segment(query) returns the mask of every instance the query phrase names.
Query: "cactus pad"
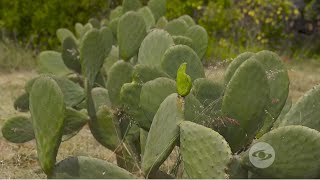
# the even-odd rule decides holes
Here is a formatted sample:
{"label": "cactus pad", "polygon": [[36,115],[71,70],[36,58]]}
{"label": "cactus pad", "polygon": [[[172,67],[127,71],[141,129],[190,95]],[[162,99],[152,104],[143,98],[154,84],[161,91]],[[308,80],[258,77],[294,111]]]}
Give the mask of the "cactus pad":
{"label": "cactus pad", "polygon": [[13,143],[24,143],[34,139],[34,132],[32,127],[32,123],[30,119],[26,117],[22,116],[17,116],[12,118],[11,118],[6,121],[2,128],[2,134],[5,139]]}
{"label": "cactus pad", "polygon": [[[126,61],[129,61],[131,57],[135,56],[138,52],[140,46],[147,33],[146,32],[146,25],[144,19],[139,13],[130,11],[125,14],[119,19],[117,33],[119,49],[120,58]],[[134,1],[132,0],[126,0],[129,1]]]}
{"label": "cactus pad", "polygon": [[142,5],[140,1],[141,0],[123,0],[122,4],[123,14],[124,14],[129,11],[137,11],[140,7],[141,9]]}
{"label": "cactus pad", "polygon": [[173,36],[173,38],[175,45],[186,45],[192,48],[193,48],[193,42],[191,38],[184,36]]}
{"label": "cactus pad", "polygon": [[204,56],[207,50],[208,44],[208,35],[206,30],[202,27],[198,25],[197,25],[190,27],[187,31],[185,35],[191,39],[192,39],[193,44],[193,48],[197,54],[200,59],[202,59]]}
{"label": "cactus pad", "polygon": [[126,62],[122,61],[118,61],[112,66],[108,74],[107,85],[107,87],[109,94],[110,99],[113,105],[114,106],[115,106],[119,105],[120,101],[120,91],[123,84],[126,83],[131,82],[133,69],[132,65]]}
{"label": "cactus pad", "polygon": [[[242,155],[242,160],[243,164],[253,172],[267,178],[290,178],[294,179],[305,178],[315,178],[319,177],[320,167],[320,152],[316,150],[320,148],[320,134],[318,131],[311,129],[307,127],[294,125],[295,126],[289,126],[278,128],[267,133],[262,136],[256,143],[262,142],[267,143],[273,148],[275,154],[269,154],[274,157],[273,163],[269,166],[265,168],[258,168],[253,165],[249,159],[250,154],[253,156],[250,152],[250,149]],[[260,159],[264,158],[268,154],[264,154]],[[268,150],[261,147],[261,150],[265,151]]]}
{"label": "cactus pad", "polygon": [[222,136],[218,133],[210,129],[205,127],[188,121],[185,121],[180,124],[180,144],[182,159],[183,159],[184,173],[183,171],[185,177],[191,179],[212,179],[217,178],[222,179],[227,178],[225,170],[231,160],[232,156],[230,148],[228,144]]}
{"label": "cactus pad", "polygon": [[114,164],[98,159],[87,157],[81,156],[76,157],[70,157],[58,163],[55,168],[53,175],[48,177],[54,179],[135,179],[134,175],[123,169],[119,167]]}
{"label": "cactus pad", "polygon": [[184,15],[180,17],[179,18],[183,20],[187,23],[189,27],[196,25],[195,20],[194,22],[193,18],[188,15]]}
{"label": "cactus pad", "polygon": [[174,42],[170,34],[163,30],[157,29],[149,33],[146,37],[142,42],[140,49],[139,48],[138,61],[141,65],[142,64],[154,67],[160,67],[161,63],[161,59],[163,55],[165,52],[169,47],[174,45]]}
{"label": "cactus pad", "polygon": [[194,96],[205,106],[209,106],[220,98],[222,97],[222,92],[223,94],[224,89],[222,85],[209,79],[205,78],[198,78],[200,79],[196,79],[193,83],[193,86],[191,91]]}
{"label": "cactus pad", "polygon": [[65,28],[61,28],[57,30],[56,34],[60,42],[60,43],[64,43],[63,42],[67,37],[71,37],[76,43],[77,41],[77,40],[73,33],[69,30]]}
{"label": "cactus pad", "polygon": [[188,25],[184,20],[180,19],[175,19],[173,20],[168,22],[168,24],[163,28],[173,36],[185,35],[185,33],[186,33],[188,29]]}
{"label": "cactus pad", "polygon": [[25,112],[29,111],[29,95],[28,93],[24,93],[18,97],[14,102],[14,106],[15,110],[19,111],[20,112]]}
{"label": "cactus pad", "polygon": [[269,87],[268,83],[267,76],[261,64],[257,60],[251,59],[243,63],[238,69],[228,84],[225,91],[224,98],[223,96],[222,111],[223,115],[228,119],[230,119],[236,122],[232,124],[228,124],[222,127],[223,131],[221,133],[226,139],[231,146],[233,153],[237,151],[248,143],[255,135],[263,123],[264,117],[265,112],[264,111],[268,102],[269,98]]}
{"label": "cactus pad", "polygon": [[64,121],[65,107],[64,103],[63,94],[58,85],[51,77],[45,76],[40,76],[35,82],[32,87],[30,94],[30,109],[33,127],[37,144],[37,150],[40,164],[44,172],[48,175],[52,174],[52,169],[54,166],[58,149],[61,142]]}
{"label": "cactus pad", "polygon": [[164,16],[160,18],[159,19],[156,24],[155,27],[159,29],[164,29],[167,24],[168,24],[168,21]]}
{"label": "cactus pad", "polygon": [[139,64],[138,64],[134,67],[133,76],[133,81],[137,83],[142,84],[160,77],[169,77],[167,74],[160,70],[156,68],[145,65]]}
{"label": "cactus pad", "polygon": [[61,55],[65,65],[70,69],[71,69],[78,73],[81,73],[81,68],[79,51],[78,51],[76,42],[70,37],[66,37],[68,38],[65,38],[62,44],[62,53]]}
{"label": "cactus pad", "polygon": [[149,131],[145,147],[145,149],[142,161],[142,169],[147,178],[151,172],[157,170],[161,164],[165,161],[173,149],[175,145],[179,135],[179,130],[178,123],[183,120],[183,109],[182,104],[178,103],[179,99],[177,94],[175,93],[168,96],[161,104],[157,112],[154,117],[152,124]]}
{"label": "cactus pad", "polygon": [[185,45],[175,45],[177,46],[173,46],[168,49],[167,50],[163,56],[161,63],[161,66],[164,71],[173,78],[176,79],[177,73],[177,71],[180,65],[185,62],[188,64],[186,73],[190,76],[192,81],[196,80],[194,79],[205,77],[204,69],[200,60],[196,53],[189,47]]}
{"label": "cactus pad", "polygon": [[154,26],[156,22],[151,10],[146,6],[144,7],[139,9],[138,12],[139,13],[143,16],[146,26],[146,31],[148,31]]}
{"label": "cactus pad", "polygon": [[82,68],[82,71],[87,78],[89,83],[88,86],[92,88],[95,81],[96,77],[100,71],[105,59],[108,55],[112,47],[113,41],[113,36],[111,30],[108,28],[104,27],[99,30],[95,29],[93,29],[86,33],[81,44],[80,51],[80,56]]}
{"label": "cactus pad", "polygon": [[105,69],[106,75],[109,73],[110,69],[114,63],[116,63],[119,59],[119,51],[118,47],[114,46],[113,46],[109,54],[105,59],[103,66],[104,71]]}
{"label": "cactus pad", "polygon": [[108,90],[104,88],[98,87],[94,88],[93,88],[91,92],[95,108],[96,111],[98,111],[99,107],[104,105],[110,107],[112,106],[112,104],[110,100]]}
{"label": "cactus pad", "polygon": [[192,82],[190,76],[187,74],[186,73],[187,63],[182,63],[179,68],[177,72],[177,76],[176,80],[177,84],[177,91],[180,96],[184,97],[188,95],[192,87]]}
{"label": "cactus pad", "polygon": [[149,129],[156,113],[160,105],[165,98],[169,95],[175,92],[176,92],[176,85],[175,81],[172,80],[167,78],[157,78],[157,79],[150,81],[149,81],[142,86],[140,97],[140,106],[149,122],[144,126],[145,129]]}
{"label": "cactus pad", "polygon": [[40,53],[38,57],[38,71],[41,73],[56,74],[54,75],[61,76],[65,76],[72,73],[72,71],[68,69],[66,65],[64,63],[62,58],[61,53],[60,53],[53,51],[44,51]]}
{"label": "cactus pad", "polygon": [[64,140],[69,139],[78,133],[87,122],[88,122],[89,118],[88,116],[76,110],[69,107],[67,107],[65,113],[64,121],[65,121],[64,125],[63,134],[63,141],[66,141]]}
{"label": "cactus pad", "polygon": [[123,14],[123,7],[121,6],[117,6],[115,9],[111,10],[109,18],[110,20],[114,20],[113,19],[121,17]]}
{"label": "cactus pad", "polygon": [[250,52],[245,52],[241,54],[236,57],[229,65],[226,71],[224,81],[225,81],[225,85],[227,85],[238,68],[241,64],[254,55],[255,55],[254,53]]}
{"label": "cactus pad", "polygon": [[117,149],[120,146],[121,142],[121,133],[118,126],[116,117],[114,116],[112,111],[106,106],[101,106],[97,112],[96,119],[89,121],[89,126],[92,134],[99,143],[109,149],[113,151]]}
{"label": "cactus pad", "polygon": [[153,14],[156,21],[158,21],[159,18],[165,15],[166,11],[166,0],[151,0],[148,2],[148,6],[151,10]]}
{"label": "cactus pad", "polygon": [[280,126],[295,125],[299,125],[306,126],[308,127],[319,131],[320,129],[320,123],[319,119],[320,111],[319,113],[320,103],[318,99],[320,95],[320,85],[314,87],[310,90],[296,102],[287,114],[279,125]]}

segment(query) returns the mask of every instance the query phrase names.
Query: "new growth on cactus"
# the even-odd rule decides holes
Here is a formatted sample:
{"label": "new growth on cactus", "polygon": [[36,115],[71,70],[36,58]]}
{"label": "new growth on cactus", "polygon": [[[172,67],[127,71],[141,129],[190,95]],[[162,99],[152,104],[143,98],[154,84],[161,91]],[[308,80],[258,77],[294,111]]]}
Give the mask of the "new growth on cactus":
{"label": "new growth on cactus", "polygon": [[[30,111],[30,116],[19,116],[8,119],[2,128],[3,137],[13,143],[22,143],[36,139],[39,164],[49,178],[209,178],[247,178],[252,177],[275,178],[320,178],[320,138],[318,114],[320,87],[316,86],[291,107],[291,101],[288,95],[289,80],[286,68],[277,54],[269,51],[254,52],[246,52],[235,58],[227,68],[223,83],[207,77],[202,63],[208,44],[208,34],[204,28],[196,24],[192,18],[186,15],[170,21],[164,17],[166,10],[166,0],[150,0],[146,7],[138,0],[124,0],[122,5],[112,10],[107,20],[90,19],[88,24],[75,24],[75,33],[66,29],[59,29],[56,34],[62,45],[62,52],[48,51],[41,52],[38,58],[39,70],[40,75],[27,83],[23,94],[13,103],[16,110],[26,112]],[[66,141],[78,133],[87,123],[93,136],[99,143],[113,152],[117,160],[117,165],[92,157],[77,156],[56,162],[56,158],[61,141]],[[274,162],[265,168],[256,167],[250,160],[252,147],[261,142],[267,143],[274,148]],[[174,149],[177,157],[171,171],[164,171],[162,166]]]}

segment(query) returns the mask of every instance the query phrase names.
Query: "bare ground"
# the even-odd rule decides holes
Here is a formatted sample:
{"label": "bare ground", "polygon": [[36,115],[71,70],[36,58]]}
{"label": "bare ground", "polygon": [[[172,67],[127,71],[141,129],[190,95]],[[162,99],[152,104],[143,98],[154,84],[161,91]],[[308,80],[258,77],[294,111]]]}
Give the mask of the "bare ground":
{"label": "bare ground", "polygon": [[[0,132],[0,179],[7,178],[47,178],[42,172],[38,164],[36,155],[35,142],[33,141],[21,145],[9,143],[3,138]],[[113,153],[105,148],[95,141],[91,134],[89,129],[86,127],[80,131],[80,133],[67,142],[63,142],[59,150],[57,161],[59,161],[69,156],[74,156],[81,155],[94,157],[110,161],[111,162],[115,162],[115,158]],[[18,72],[6,74],[0,72],[0,128],[7,118],[20,114],[15,111],[13,107],[13,100],[22,93],[25,82],[32,77],[36,76],[36,72]],[[309,89],[318,84],[320,84],[320,63],[307,63],[303,64],[288,64],[289,74],[291,82],[290,87],[290,96],[294,102]],[[225,64],[221,64],[214,67],[209,67],[206,72],[207,76],[210,78],[219,80],[219,79],[223,78],[223,73],[225,68]]]}

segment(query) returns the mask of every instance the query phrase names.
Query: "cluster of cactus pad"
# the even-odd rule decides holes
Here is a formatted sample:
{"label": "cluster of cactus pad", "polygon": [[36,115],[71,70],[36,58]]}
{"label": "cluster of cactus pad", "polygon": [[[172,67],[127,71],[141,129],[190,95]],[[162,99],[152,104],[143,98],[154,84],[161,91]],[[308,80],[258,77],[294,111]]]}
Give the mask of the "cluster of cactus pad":
{"label": "cluster of cactus pad", "polygon": [[[96,178],[227,178],[320,178],[320,134],[319,107],[320,86],[316,86],[291,107],[291,101],[288,97],[289,81],[287,70],[277,54],[269,51],[263,51],[256,53],[246,52],[235,58],[227,69],[223,81],[206,78],[202,63],[208,44],[208,35],[204,28],[195,24],[192,18],[186,15],[168,22],[164,16],[166,9],[166,0],[150,0],[147,6],[142,6],[139,0],[123,0],[123,4],[112,11],[109,18],[101,22],[93,18],[85,25],[78,23],[75,26],[76,35],[66,29],[58,29],[57,35],[62,44],[62,52],[47,51],[41,52],[38,59],[40,75],[28,82],[25,87],[25,93],[15,101],[14,106],[19,111],[30,112],[31,117],[19,116],[8,119],[2,128],[2,135],[9,141],[15,143],[22,143],[35,139],[40,165],[49,178],[75,178],[79,179]],[[105,147],[113,151],[117,158],[117,165],[101,160],[84,156],[71,157],[57,163],[56,158],[61,141],[66,141],[78,133],[87,123],[95,139]],[[250,162],[249,151],[250,147],[259,142],[266,142],[274,148],[276,158],[271,166],[262,169],[256,167]],[[174,166],[170,172],[164,172],[161,166],[176,146],[179,152]]]}

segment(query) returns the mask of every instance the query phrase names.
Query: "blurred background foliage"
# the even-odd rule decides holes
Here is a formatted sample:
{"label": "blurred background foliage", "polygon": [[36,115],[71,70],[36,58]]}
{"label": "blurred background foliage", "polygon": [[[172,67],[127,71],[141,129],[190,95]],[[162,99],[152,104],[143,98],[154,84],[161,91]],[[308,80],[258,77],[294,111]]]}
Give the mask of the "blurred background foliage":
{"label": "blurred background foliage", "polygon": [[[320,53],[320,0],[167,0],[167,11],[166,18],[173,19],[184,14],[192,16],[198,23],[206,28],[210,37],[210,45],[207,54],[208,59],[213,60],[222,60],[231,58],[244,51],[256,51],[262,49],[270,49],[276,51],[281,54],[292,57],[305,56],[319,57]],[[69,0],[65,1],[57,0],[35,0],[31,1],[21,0],[0,0],[0,27],[2,30],[2,37],[8,37],[21,44],[34,49],[55,49],[58,44],[56,36],[56,30],[61,27],[69,29],[73,31],[75,22],[85,23],[92,17],[100,19],[107,17],[111,9],[121,4],[121,0]],[[141,0],[145,5],[148,0]]]}

